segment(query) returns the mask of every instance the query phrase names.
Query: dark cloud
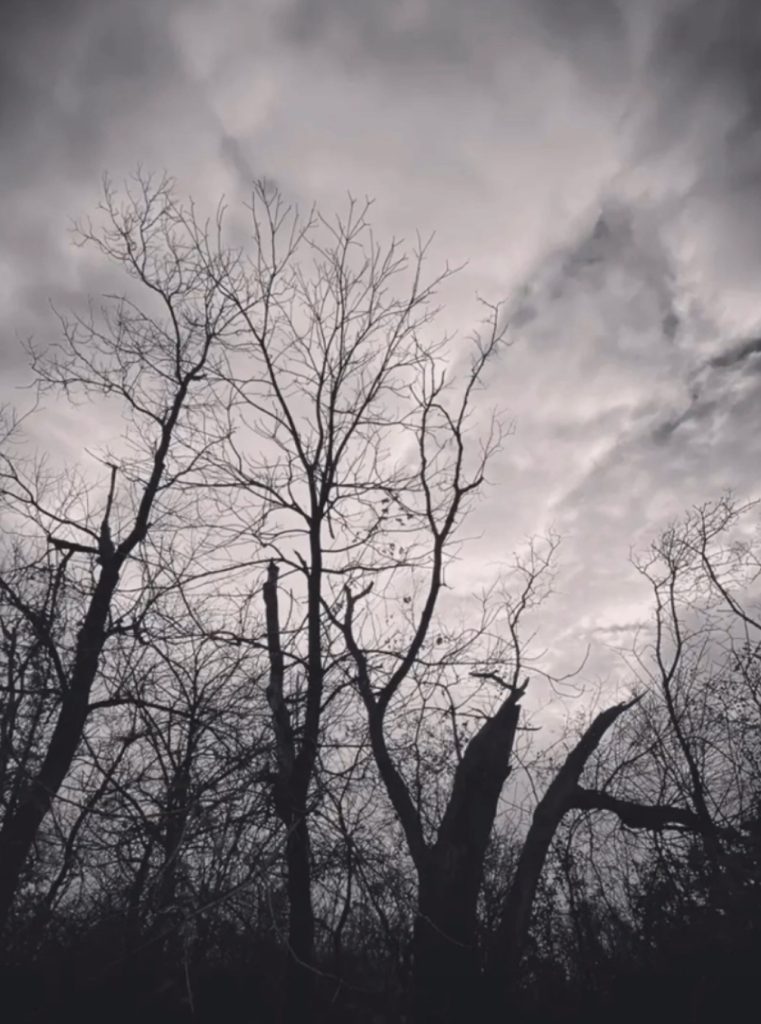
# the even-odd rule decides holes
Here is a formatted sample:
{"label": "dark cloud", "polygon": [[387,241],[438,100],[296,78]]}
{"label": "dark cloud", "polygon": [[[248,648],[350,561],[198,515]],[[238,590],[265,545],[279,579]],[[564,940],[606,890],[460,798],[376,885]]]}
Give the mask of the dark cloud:
{"label": "dark cloud", "polygon": [[631,69],[628,65],[628,28],[625,12],[630,0],[620,3],[615,0],[541,0],[534,2],[526,0],[527,6],[542,26],[555,47],[567,50],[582,74],[595,76],[608,80],[625,78]]}
{"label": "dark cloud", "polygon": [[369,0],[299,0],[284,8],[281,25],[288,39],[309,47],[320,46],[342,51],[347,60],[367,59],[421,68],[421,63],[466,65],[485,40],[479,38],[478,25],[486,23],[499,28],[510,5],[494,0],[486,0],[469,9],[446,1],[437,5],[396,0],[385,4],[374,3]]}
{"label": "dark cloud", "polygon": [[627,622],[617,623],[592,627],[588,632],[590,636],[618,636],[622,634],[629,636],[633,636],[649,626],[649,619],[643,618]]}
{"label": "dark cloud", "polygon": [[[67,3],[33,2],[13,5],[10,21],[2,33],[3,87],[0,91],[0,123],[11,145],[3,145],[3,184],[6,189],[18,178],[45,177],[52,160],[58,175],[79,175],[102,155],[114,122],[126,114],[147,115],[160,90],[180,72],[162,18],[156,14],[156,7],[145,0],[125,4],[109,0],[76,0]],[[135,137],[125,140],[137,149]]]}
{"label": "dark cloud", "polygon": [[3,31],[0,35],[0,72],[9,88],[0,93],[0,116],[22,118],[27,111],[28,99],[42,96],[42,90],[39,86],[54,77],[63,55],[68,52],[73,37],[86,30],[87,22],[97,13],[98,7],[106,7],[107,3],[99,4],[98,0],[69,0],[64,4],[51,0],[8,0],[3,5]]}
{"label": "dark cloud", "polygon": [[673,341],[679,331],[680,321],[680,317],[673,308],[666,312],[661,323],[662,335],[669,340]]}
{"label": "dark cloud", "polygon": [[712,368],[730,368],[744,363],[751,357],[761,354],[761,338],[753,338],[729,347],[723,352],[709,360],[708,365]]}
{"label": "dark cloud", "polygon": [[240,140],[228,134],[221,128],[220,133],[221,138],[220,145],[220,153],[222,157],[232,168],[238,184],[244,192],[250,188],[252,183],[257,176]]}
{"label": "dark cloud", "polygon": [[761,5],[755,0],[683,0],[662,23],[653,49],[652,66],[657,77],[656,138],[672,140],[689,127],[691,118],[701,117],[709,130],[712,112],[702,102],[713,98],[725,111],[725,117],[719,109],[712,111],[717,131],[711,142],[716,143],[711,152],[703,154],[705,161],[700,174],[703,186],[757,191],[761,185],[761,151],[759,136],[761,128]]}
{"label": "dark cloud", "polygon": [[162,127],[168,137],[175,125],[156,126],[169,96],[182,90],[189,100],[193,94],[167,31],[166,15],[176,6],[172,0],[158,8],[147,0],[120,3],[115,0],[32,0],[3,6],[3,23],[0,35],[0,126],[4,139],[0,155],[0,260],[6,280],[0,353],[5,372],[11,372],[25,359],[15,337],[48,334],[54,326],[49,300],[65,307],[82,289],[68,235],[69,220],[93,208],[105,170],[124,175],[142,161],[151,166]]}
{"label": "dark cloud", "polygon": [[533,271],[531,285],[525,288],[513,315],[512,324],[518,329],[538,319],[540,331],[542,314],[548,324],[554,325],[557,314],[552,308],[577,307],[581,301],[593,310],[603,330],[608,333],[608,344],[612,350],[632,334],[643,333],[673,341],[679,330],[680,316],[676,304],[676,286],[674,266],[656,225],[641,211],[614,198],[604,199],[599,212],[589,225],[583,227],[572,243],[546,259],[544,265]]}
{"label": "dark cloud", "polygon": [[671,133],[698,95],[712,92],[722,94],[730,104],[737,104],[742,115],[729,141],[751,133],[761,125],[761,7],[756,0],[680,0],[659,24],[652,56],[652,66],[659,79],[659,89],[662,100],[658,112],[664,119],[663,129]]}
{"label": "dark cloud", "polygon": [[748,286],[761,270],[761,4],[756,0],[678,0],[669,4],[655,24],[654,41],[647,68],[649,91],[641,106],[648,112],[642,117],[639,144],[644,155],[678,153],[681,146],[693,180],[685,199],[684,216],[709,236],[701,243],[699,256],[719,279],[741,281]]}
{"label": "dark cloud", "polygon": [[662,445],[672,440],[674,433],[681,427],[689,423],[695,423],[706,420],[717,411],[718,403],[714,400],[703,400],[696,397],[682,413],[668,418],[659,424],[652,430],[651,437],[653,442],[657,445]]}
{"label": "dark cloud", "polygon": [[454,0],[394,0],[383,4],[368,0],[299,0],[284,7],[280,23],[287,39],[307,47],[329,49],[335,59],[359,70],[366,70],[368,62],[397,67],[414,77],[423,78],[431,66],[450,68],[481,80],[488,80],[493,72],[510,60],[510,53],[519,41],[547,39],[558,54],[566,54],[577,62],[582,73],[608,77],[615,72],[620,76],[626,49],[626,23],[616,0],[480,0],[466,5]]}

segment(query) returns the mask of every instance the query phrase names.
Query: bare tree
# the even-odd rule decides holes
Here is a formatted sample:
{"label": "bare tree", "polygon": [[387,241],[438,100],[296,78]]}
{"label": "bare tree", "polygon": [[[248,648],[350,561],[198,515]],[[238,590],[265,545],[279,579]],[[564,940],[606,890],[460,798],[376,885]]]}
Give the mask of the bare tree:
{"label": "bare tree", "polygon": [[728,496],[692,509],[678,522],[669,527],[634,564],[651,586],[654,602],[653,632],[634,649],[634,665],[654,693],[643,738],[650,746],[651,773],[699,819],[703,845],[719,889],[726,885],[727,843],[732,844],[754,798],[748,786],[755,757],[752,733],[758,725],[758,652],[761,641],[758,582],[761,577],[755,503],[741,504]]}
{"label": "bare tree", "polygon": [[106,297],[101,308],[60,320],[61,340],[40,354],[33,353],[33,366],[41,393],[53,391],[99,401],[104,423],[115,409],[126,422],[126,435],[110,459],[105,493],[97,493],[87,481],[77,488],[70,474],[56,478],[41,462],[26,467],[6,445],[0,465],[0,484],[11,524],[36,538],[30,542],[28,573],[40,558],[55,561],[54,577],[63,585],[74,576],[81,593],[81,617],[61,643],[41,609],[28,603],[11,572],[0,575],[2,596],[22,614],[50,660],[51,672],[45,684],[57,694],[56,718],[42,760],[25,782],[23,793],[4,818],[0,832],[0,924],[5,924],[23,869],[39,829],[76,756],[92,706],[92,696],[104,650],[126,623],[140,620],[142,595],[130,593],[128,567],[144,552],[149,537],[178,526],[190,509],[171,504],[170,493],[216,436],[205,375],[212,374],[230,321],[231,306],[209,278],[208,266],[227,262],[223,250],[213,248],[191,209],[183,208],[174,198],[170,180],[141,177],[121,196],[106,183],[103,228],[81,227],[78,241],[93,247],[130,275],[134,292],[147,296],[144,309],[132,295]]}
{"label": "bare tree", "polygon": [[[664,531],[634,563],[653,588],[652,624],[641,630],[626,658],[642,695],[606,744],[588,757],[583,778],[566,789],[566,811],[553,841],[542,849],[556,890],[542,902],[555,901],[556,958],[589,992],[594,983],[604,986],[603,971],[668,973],[681,957],[691,956],[704,976],[689,984],[676,976],[667,980],[677,998],[704,999],[705,989],[721,978],[722,962],[743,961],[758,907],[758,634],[758,534],[753,503],[744,505],[726,497],[693,509]],[[519,894],[521,874],[542,836],[553,837],[549,821],[566,761],[540,801],[505,906]],[[542,943],[536,934],[533,949]]]}
{"label": "bare tree", "polygon": [[[697,835],[721,885],[752,815],[758,790],[746,782],[758,756],[757,548],[745,537],[723,543],[741,517],[730,501],[700,508],[661,539],[641,566],[655,596],[655,628],[636,665],[651,691],[592,715],[545,770],[546,785],[523,829],[502,799],[522,752],[529,678],[542,674],[531,655],[529,623],[551,588],[556,538],[535,542],[476,599],[460,581],[463,528],[505,433],[496,414],[478,408],[477,395],[502,356],[506,326],[500,306],[485,304],[486,317],[467,342],[435,335],[435,294],[451,271],[425,278],[426,245],[378,244],[369,224],[369,206],[350,199],[343,217],[301,216],[267,183],[253,188],[248,249],[224,245],[222,211],[210,226],[176,201],[169,181],[140,177],[122,199],[106,185],[104,228],[84,227],[79,238],[128,272],[129,291],[61,321],[61,342],[32,357],[40,392],[94,401],[102,425],[127,428],[102,454],[95,474],[52,473],[44,460],[27,460],[4,429],[0,473],[6,543],[0,575],[0,795],[0,924],[6,920],[25,880],[50,921],[64,908],[83,915],[109,905],[126,924],[128,951],[162,948],[162,965],[182,963],[188,1001],[193,999],[189,950],[212,947],[212,931],[281,935],[286,957],[283,1015],[290,1023],[309,1019],[320,992],[339,993],[360,947],[378,976],[384,953],[393,961],[393,1000],[411,972],[416,1020],[447,1022],[485,1014],[494,995],[502,1013],[516,981],[547,863],[569,893],[579,961],[601,945],[590,937],[600,917],[588,896],[573,837],[596,816],[631,832]],[[721,753],[718,729],[743,738],[741,753]],[[478,920],[489,893],[499,902]]]}
{"label": "bare tree", "polygon": [[[235,393],[226,458],[204,466],[204,478],[219,496],[219,522],[246,556],[253,540],[269,560],[263,594],[269,673],[268,695],[278,756],[273,783],[276,807],[286,829],[290,918],[286,1017],[303,1020],[316,972],[309,819],[322,798],[315,772],[319,750],[338,723],[325,713],[351,680],[364,704],[371,750],[416,869],[419,888],[414,953],[418,1016],[444,1020],[462,1015],[477,989],[477,906],[486,852],[511,758],[525,688],[520,621],[542,596],[555,545],[533,546],[527,563],[518,565],[518,595],[507,602],[501,639],[490,629],[452,629],[439,612],[460,525],[485,479],[486,467],[503,436],[494,417],[469,441],[476,394],[499,352],[505,326],[498,306],[490,306],[467,355],[429,337],[434,282],[422,284],[423,248],[408,259],[394,242],[384,250],[374,241],[363,208],[351,201],[345,218],[330,223],[314,213],[304,220],[264,184],[255,190],[252,208],[253,254],[214,281],[239,314],[237,349],[228,362],[227,378]],[[670,811],[636,807],[579,786],[580,773],[604,734],[630,702],[599,715],[571,753],[537,811],[497,938],[505,961],[515,961],[525,937],[535,887],[551,837],[563,815],[574,807],[600,806],[652,826]],[[454,718],[451,789],[435,822],[394,749],[397,717],[438,705]],[[475,670],[499,697],[481,700],[479,726],[460,743],[457,672]]]}
{"label": "bare tree", "polygon": [[434,313],[430,300],[445,274],[423,283],[424,245],[409,257],[395,240],[384,248],[376,242],[367,219],[368,206],[350,200],[345,217],[331,222],[313,212],[303,219],[269,186],[258,185],[250,212],[255,247],[252,256],[215,277],[215,285],[237,312],[238,347],[228,360],[227,379],[235,393],[226,459],[208,463],[203,475],[219,497],[218,519],[232,549],[239,543],[244,563],[253,541],[269,561],[263,595],[270,674],[267,692],[278,753],[273,786],[275,806],[285,828],[290,915],[286,1018],[301,1021],[308,1015],[316,963],[311,883],[309,817],[319,793],[315,788],[316,761],[325,736],[325,711],[350,684],[345,650],[335,618],[345,585],[373,579],[377,591],[392,590],[400,573],[426,558],[416,536],[423,514],[419,482],[405,455],[421,415],[435,416],[434,398],[426,406],[419,389],[434,381],[444,343],[422,336]]}

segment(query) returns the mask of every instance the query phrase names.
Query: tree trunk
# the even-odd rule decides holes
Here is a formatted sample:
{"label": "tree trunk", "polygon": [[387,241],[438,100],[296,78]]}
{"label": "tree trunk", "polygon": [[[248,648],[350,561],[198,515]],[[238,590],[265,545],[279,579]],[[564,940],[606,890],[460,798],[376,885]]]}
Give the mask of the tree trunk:
{"label": "tree trunk", "polygon": [[271,709],[276,745],[278,767],[274,782],[274,800],[276,812],[287,829],[286,852],[287,887],[289,908],[289,931],[283,1014],[286,1024],[299,1024],[310,1019],[313,1013],[314,969],[314,915],[311,897],[310,841],[307,814],[307,796],[313,761],[311,749],[303,747],[298,755],[290,715],[284,696],[285,664],[281,643],[278,596],[278,566],[271,560],[263,590],[266,615],[270,675],[266,694]]}
{"label": "tree trunk", "polygon": [[450,798],[434,845],[418,863],[419,892],[414,941],[414,994],[416,1021],[420,1024],[448,1024],[483,1017],[477,925],[478,898],[482,880],[485,856],[497,809],[499,797],[510,770],[510,760],[520,712],[519,701],[525,690],[525,685],[512,689],[496,714],[486,722],[471,740],[456,769]]}
{"label": "tree trunk", "polygon": [[5,822],[0,833],[0,933],[5,927],[27,857],[31,851],[39,828],[69,770],[82,736],[88,712],[86,698],[71,694],[65,699],[54,730],[49,748],[41,769],[31,781],[16,810]]}
{"label": "tree trunk", "polygon": [[420,874],[418,903],[413,942],[414,965],[413,970],[414,1018],[417,1024],[454,1024],[459,1021],[480,1019],[479,953],[477,943],[477,902],[461,883],[463,874],[462,865],[433,858],[429,868]]}
{"label": "tree trunk", "polygon": [[531,824],[519,858],[515,874],[505,899],[489,972],[493,998],[497,1002],[508,999],[517,975],[520,959],[526,942],[536,890],[555,833],[565,813],[575,805],[574,801],[578,788],[578,780],[587,762],[607,731],[620,715],[636,703],[636,699],[610,707],[597,715],[569,754],[534,811]]}
{"label": "tree trunk", "polygon": [[289,831],[286,848],[287,876],[287,886],[289,901],[289,912],[288,955],[285,980],[284,1007],[284,1018],[287,1024],[302,1024],[312,1019],[314,1015],[313,997],[314,993],[314,919],[311,896],[310,842],[306,816],[302,814]]}
{"label": "tree trunk", "polygon": [[105,640],[105,626],[112,598],[118,583],[122,559],[120,555],[111,557],[102,569],[77,638],[73,664],[59,714],[44,761],[38,773],[31,781],[16,810],[6,818],[0,831],[0,935],[5,928],[25,863],[31,851],[40,826],[69,771],[82,738],[89,711],[89,699]]}

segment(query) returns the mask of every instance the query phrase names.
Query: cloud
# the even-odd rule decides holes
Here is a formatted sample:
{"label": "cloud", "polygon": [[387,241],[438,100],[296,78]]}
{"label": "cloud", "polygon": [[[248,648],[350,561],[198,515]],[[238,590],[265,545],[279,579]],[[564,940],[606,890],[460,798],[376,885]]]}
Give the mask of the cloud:
{"label": "cloud", "polygon": [[[433,263],[470,261],[444,291],[442,329],[472,327],[475,292],[507,302],[512,343],[484,397],[506,407],[517,428],[492,470],[492,485],[474,520],[473,563],[462,570],[476,584],[491,570],[496,535],[505,548],[553,522],[566,534],[566,570],[552,623],[559,636],[574,636],[584,622],[635,622],[640,612],[625,566],[628,549],[685,506],[756,479],[758,456],[761,229],[761,10],[755,0],[450,0],[271,0],[165,1],[72,0],[66,4],[28,0],[8,6],[0,44],[0,124],[4,139],[0,180],[2,367],[5,384],[22,378],[25,364],[15,334],[53,335],[48,299],[63,307],[112,280],[89,256],[68,246],[68,219],[93,208],[104,169],[119,179],[140,162],[169,171],[203,204],[246,199],[253,175],[275,179],[290,199],[338,209],[347,191],[377,196],[373,219],[379,236],[438,230]],[[73,450],[77,448],[76,426],[53,419]]]}
{"label": "cloud", "polygon": [[[725,368],[734,367],[745,363],[761,352],[761,338],[753,338],[736,344],[710,359],[708,365],[712,368]],[[753,360],[756,373],[759,369],[757,361]]]}
{"label": "cloud", "polygon": [[465,7],[454,0],[399,0],[380,6],[369,0],[301,0],[284,6],[279,22],[286,37],[302,46],[327,51],[333,59],[355,67],[369,62],[377,68],[390,67],[414,77],[422,77],[429,68],[445,66],[479,82],[499,73],[520,45],[534,47],[549,42],[583,68],[584,73],[594,72],[609,75],[626,51],[626,24],[616,0],[483,0]]}
{"label": "cloud", "polygon": [[642,70],[648,87],[642,91],[637,118],[636,144],[638,157],[669,184],[676,203],[672,213],[674,234],[682,246],[685,268],[728,333],[749,333],[758,326],[759,311],[755,293],[761,266],[761,16],[761,8],[751,0],[681,0],[665,6],[665,15],[652,20],[652,44]]}

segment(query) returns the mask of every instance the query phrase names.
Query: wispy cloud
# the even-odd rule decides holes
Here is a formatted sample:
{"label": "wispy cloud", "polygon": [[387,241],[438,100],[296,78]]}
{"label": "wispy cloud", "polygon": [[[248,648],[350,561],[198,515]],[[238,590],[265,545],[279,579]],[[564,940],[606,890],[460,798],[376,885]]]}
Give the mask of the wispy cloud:
{"label": "wispy cloud", "polygon": [[[472,294],[507,300],[512,343],[485,398],[507,406],[517,428],[492,470],[492,487],[475,515],[470,580],[484,578],[498,543],[506,547],[552,523],[565,534],[565,570],[547,627],[553,636],[582,636],[586,623],[639,621],[626,553],[682,508],[731,486],[740,491],[754,486],[760,457],[761,319],[761,9],[753,0],[432,0],[221,0],[217,3],[79,0],[67,3],[11,3],[0,40],[0,128],[3,133],[0,182],[0,247],[3,380],[23,378],[23,356],[15,335],[51,336],[50,297],[61,306],[103,283],[97,267],[67,245],[68,219],[93,207],[104,169],[119,177],[142,163],[172,172],[203,204],[245,196],[251,176],[270,176],[293,200],[339,206],[348,190],[377,196],[374,218],[379,234],[438,231],[432,258],[469,264],[441,297],[448,304],[442,326],[469,328],[477,309]],[[77,429],[67,420],[64,443],[77,449]]]}

